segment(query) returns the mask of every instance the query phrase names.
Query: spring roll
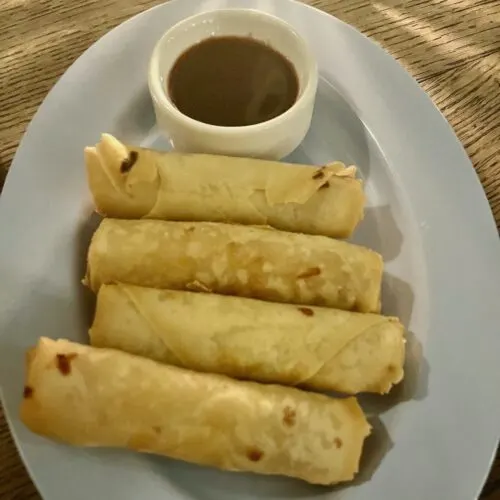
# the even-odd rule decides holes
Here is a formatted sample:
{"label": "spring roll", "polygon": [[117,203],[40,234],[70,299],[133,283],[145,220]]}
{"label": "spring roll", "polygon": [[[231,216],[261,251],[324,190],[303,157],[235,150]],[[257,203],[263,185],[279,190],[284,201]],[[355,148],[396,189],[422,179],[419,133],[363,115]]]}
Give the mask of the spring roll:
{"label": "spring roll", "polygon": [[371,430],[355,398],[336,399],[291,388],[237,381],[220,375],[202,374],[166,365],[111,349],[99,349],[66,341],[42,338],[28,360],[27,376],[20,418],[33,432],[74,445],[83,446],[128,448],[228,470],[292,476],[312,483],[331,484],[352,479],[357,471],[363,442]]}
{"label": "spring roll", "polygon": [[97,210],[103,215],[116,218],[142,218],[171,220],[224,222],[271,226],[282,230],[344,238],[350,236],[363,215],[365,200],[361,181],[355,178],[356,169],[337,162],[321,167],[315,167],[252,159],[196,154],[168,153],[128,146],[107,133],[96,146],[84,149],[88,182]]}
{"label": "spring roll", "polygon": [[224,374],[235,378],[275,383],[319,390],[331,390],[351,394],[363,392],[385,393],[403,377],[404,347],[403,327],[397,318],[350,312],[325,308],[299,306],[266,302],[250,299],[202,293],[162,290],[125,285],[103,285],[99,291],[95,318],[90,333],[92,346],[118,349],[159,361],[199,371]]}
{"label": "spring roll", "polygon": [[88,256],[87,282],[96,293],[101,285],[119,282],[148,287],[215,292],[220,294],[242,296],[272,301],[309,305],[321,305],[364,312],[378,312],[380,308],[380,294],[383,263],[380,255],[366,248],[325,237],[290,233],[259,227],[197,222],[172,222],[153,220],[104,219],[92,239]]}

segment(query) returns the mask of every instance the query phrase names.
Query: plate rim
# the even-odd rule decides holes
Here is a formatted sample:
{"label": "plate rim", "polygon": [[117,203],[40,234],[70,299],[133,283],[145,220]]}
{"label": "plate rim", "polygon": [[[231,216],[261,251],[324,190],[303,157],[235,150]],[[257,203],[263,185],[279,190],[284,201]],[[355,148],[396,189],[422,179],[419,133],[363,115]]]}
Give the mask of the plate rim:
{"label": "plate rim", "polygon": [[[467,169],[460,167],[459,175],[464,183],[474,190],[474,204],[480,207],[475,209],[483,219],[483,224],[482,232],[490,238],[492,256],[495,250],[500,250],[500,242],[494,240],[493,236],[497,236],[496,224],[490,207],[479,179],[462,145],[459,141],[450,125],[430,98],[417,83],[396,60],[370,39],[351,26],[325,12],[307,4],[303,4],[295,0],[286,0],[300,8],[311,9],[317,14],[333,19],[354,33],[358,38],[360,34],[370,46],[376,47],[379,52],[378,56],[395,63],[399,71],[405,75],[405,79],[410,79],[412,83],[431,105],[434,109],[434,116],[439,116],[440,126],[445,127],[449,139],[454,141],[454,145],[463,157],[459,163],[466,163]],[[20,162],[19,153],[23,148],[33,129],[32,124],[37,124],[39,119],[43,114],[47,100],[53,99],[58,89],[65,84],[68,74],[78,64],[83,64],[83,60],[107,40],[111,40],[118,35],[125,25],[131,24],[140,17],[150,16],[153,11],[168,8],[174,8],[182,0],[173,0],[169,2],[158,5],[144,11],[126,20],[105,34],[80,55],[70,66],[51,89],[38,109],[26,130],[16,152],[4,185],[3,193],[9,193],[12,189],[8,186],[15,185],[16,171],[22,169],[15,166]],[[14,430],[11,411],[4,402],[3,391],[0,391],[0,397],[4,406],[5,417],[18,450],[30,476],[42,494],[43,489],[39,483],[31,466],[25,458],[22,447]],[[5,217],[2,218],[3,208],[8,202],[4,194],[0,199],[0,227],[5,227]],[[491,451],[488,461],[490,467],[494,458],[498,440],[498,429],[497,431],[497,439],[491,443]],[[479,493],[489,472],[488,466],[478,487],[477,496]],[[492,274],[500,277],[500,268],[498,264],[493,267]],[[500,416],[500,404],[495,407],[496,417]],[[495,373],[491,370],[492,374],[500,380],[500,369]],[[491,291],[500,290],[500,286],[492,286]],[[196,0],[189,0],[194,7]],[[479,201],[482,192],[483,201]],[[6,333],[2,332],[0,339]],[[468,179],[464,182],[465,175]],[[249,4],[254,0],[248,0]],[[422,238],[426,238],[425,233]],[[0,245],[0,255],[2,250]]]}

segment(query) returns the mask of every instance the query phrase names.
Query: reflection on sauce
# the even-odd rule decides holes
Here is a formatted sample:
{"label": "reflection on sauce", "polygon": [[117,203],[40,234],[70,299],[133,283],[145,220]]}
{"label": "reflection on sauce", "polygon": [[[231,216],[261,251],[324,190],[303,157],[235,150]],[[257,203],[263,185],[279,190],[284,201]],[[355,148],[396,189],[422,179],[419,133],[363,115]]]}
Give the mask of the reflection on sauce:
{"label": "reflection on sauce", "polygon": [[262,42],[250,38],[231,36],[210,38],[191,47],[177,59],[168,77],[168,92],[175,106],[184,114],[198,121],[213,125],[224,126],[245,126],[264,122],[282,114],[292,106],[298,97],[299,85],[296,71],[290,61],[277,51]]}

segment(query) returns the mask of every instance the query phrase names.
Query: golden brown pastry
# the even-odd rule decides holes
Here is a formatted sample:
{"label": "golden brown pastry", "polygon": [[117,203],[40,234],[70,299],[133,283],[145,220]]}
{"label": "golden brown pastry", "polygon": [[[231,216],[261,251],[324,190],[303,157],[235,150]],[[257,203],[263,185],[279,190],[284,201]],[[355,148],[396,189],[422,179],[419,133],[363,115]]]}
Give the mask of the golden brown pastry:
{"label": "golden brown pastry", "polygon": [[125,285],[103,285],[99,291],[95,318],[90,333],[92,346],[118,349],[166,363],[204,372],[220,373],[237,378],[355,394],[361,392],[385,393],[403,378],[404,348],[404,328],[396,318],[331,309],[272,303],[249,299],[211,294],[163,290]]}
{"label": "golden brown pastry", "polygon": [[335,399],[286,387],[237,381],[218,375],[202,374],[166,365],[111,349],[99,349],[66,341],[42,338],[28,360],[26,383],[20,418],[33,432],[72,444],[81,446],[129,448],[229,470],[250,471],[265,474],[279,474],[300,478],[312,483],[329,484],[352,479],[357,470],[364,440],[371,429],[355,399]]}
{"label": "golden brown pastry", "polygon": [[124,145],[110,134],[103,134],[100,142],[94,147],[86,147],[85,154],[88,182],[97,210],[104,215],[117,218],[146,218],[172,220],[225,222],[260,225],[269,225],[282,230],[342,238],[350,236],[363,215],[365,199],[360,180],[355,178],[355,167],[346,167],[338,161],[323,167],[315,167],[252,159],[199,154],[168,153]]}
{"label": "golden brown pastry", "polygon": [[138,220],[104,219],[93,237],[88,254],[87,283],[96,293],[102,284],[121,282],[147,287],[216,292],[220,294],[242,296],[272,301],[309,305],[320,305],[364,312],[378,312],[380,308],[380,293],[383,263],[380,255],[366,248],[325,237],[282,232],[267,228],[216,223],[189,222],[170,222],[154,220]]}

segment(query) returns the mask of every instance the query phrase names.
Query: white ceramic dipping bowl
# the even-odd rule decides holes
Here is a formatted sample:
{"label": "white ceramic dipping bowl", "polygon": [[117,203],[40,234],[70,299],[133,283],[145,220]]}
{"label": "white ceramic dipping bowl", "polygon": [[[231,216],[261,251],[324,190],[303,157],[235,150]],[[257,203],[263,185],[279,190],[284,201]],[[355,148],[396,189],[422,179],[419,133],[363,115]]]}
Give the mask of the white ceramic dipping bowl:
{"label": "white ceramic dipping bowl", "polygon": [[[186,19],[175,25],[165,33],[155,46],[149,65],[148,83],[159,128],[171,141],[175,149],[182,152],[207,153],[278,160],[292,152],[301,142],[306,134],[311,122],[318,80],[317,63],[306,42],[290,25],[278,18],[260,11],[243,9],[229,9],[206,12]],[[299,93],[296,102],[284,113],[270,120],[255,125],[236,127],[223,127],[206,124],[193,119],[180,112],[168,96],[168,81],[169,73],[179,56],[196,43],[213,36],[249,36],[266,43],[286,57],[295,67],[299,83]]]}

